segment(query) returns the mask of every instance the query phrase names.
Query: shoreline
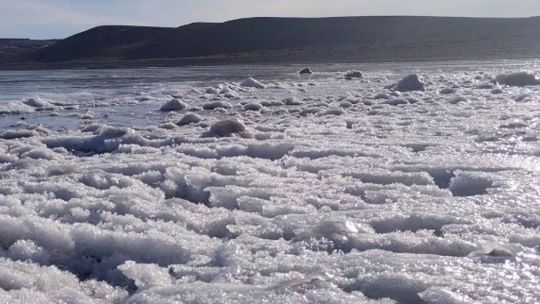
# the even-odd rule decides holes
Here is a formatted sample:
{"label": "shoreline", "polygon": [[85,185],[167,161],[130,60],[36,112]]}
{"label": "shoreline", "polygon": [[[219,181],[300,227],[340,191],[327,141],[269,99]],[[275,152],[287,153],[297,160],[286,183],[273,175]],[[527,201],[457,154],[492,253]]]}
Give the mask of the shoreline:
{"label": "shoreline", "polygon": [[440,56],[426,57],[422,56],[414,57],[398,58],[391,56],[388,58],[367,58],[363,59],[359,58],[338,59],[334,58],[318,58],[300,59],[295,57],[289,58],[269,58],[263,59],[259,57],[253,57],[233,58],[229,57],[215,58],[182,58],[160,59],[124,60],[80,61],[45,63],[35,62],[13,63],[0,63],[0,72],[5,71],[28,71],[51,70],[100,70],[123,69],[154,68],[195,67],[228,66],[258,66],[281,65],[297,65],[330,64],[369,64],[392,63],[416,63],[437,62],[478,61],[507,60],[525,60],[540,59],[540,51],[539,53],[519,54],[510,54],[501,56],[495,55],[482,55],[446,57]]}

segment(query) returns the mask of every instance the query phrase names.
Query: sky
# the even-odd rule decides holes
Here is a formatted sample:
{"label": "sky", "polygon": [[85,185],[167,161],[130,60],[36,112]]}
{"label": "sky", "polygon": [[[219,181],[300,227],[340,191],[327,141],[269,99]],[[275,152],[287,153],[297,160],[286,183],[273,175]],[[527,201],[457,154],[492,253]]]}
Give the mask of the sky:
{"label": "sky", "polygon": [[220,22],[238,18],[262,16],[313,17],[343,16],[386,15],[472,16],[477,17],[527,17],[540,15],[540,0],[0,0],[0,38],[32,38],[36,39],[63,38],[95,26],[106,24],[118,24],[170,26],[174,27],[197,21]]}

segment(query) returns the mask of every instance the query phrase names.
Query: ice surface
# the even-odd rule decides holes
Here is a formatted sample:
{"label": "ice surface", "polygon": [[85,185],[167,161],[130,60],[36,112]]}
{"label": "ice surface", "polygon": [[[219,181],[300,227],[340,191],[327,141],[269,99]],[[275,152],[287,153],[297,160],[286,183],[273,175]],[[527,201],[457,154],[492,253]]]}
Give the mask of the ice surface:
{"label": "ice surface", "polygon": [[[16,92],[0,87],[8,98],[0,100],[0,212],[0,301],[7,303],[447,303],[537,303],[540,296],[540,191],[540,86],[496,85],[493,75],[526,70],[535,62],[508,62],[408,64],[384,64],[372,66],[316,65],[316,73],[306,78],[298,74],[299,67],[230,68],[100,71],[48,72],[41,91]],[[410,73],[422,75],[423,90],[401,92],[391,86]],[[348,70],[363,70],[362,81],[347,81],[343,76]],[[173,98],[187,105],[173,111],[159,111]],[[241,85],[247,74],[256,77],[260,85]],[[45,87],[64,82],[73,83],[78,89]],[[17,74],[1,72],[0,79],[23,77]],[[26,77],[43,79],[42,72],[27,72]],[[98,81],[88,75],[110,75]],[[80,87],[89,81],[93,87]]]}

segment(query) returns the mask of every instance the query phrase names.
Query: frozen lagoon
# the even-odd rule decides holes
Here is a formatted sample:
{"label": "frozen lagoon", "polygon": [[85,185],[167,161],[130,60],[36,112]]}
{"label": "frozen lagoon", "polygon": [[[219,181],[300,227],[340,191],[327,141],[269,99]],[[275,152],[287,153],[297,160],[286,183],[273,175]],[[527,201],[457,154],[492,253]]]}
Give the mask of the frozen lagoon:
{"label": "frozen lagoon", "polygon": [[[517,71],[537,72],[538,61],[494,61],[312,66],[313,75],[298,75],[301,66],[265,67],[222,67],[122,70],[0,72],[0,187],[0,299],[5,302],[134,303],[537,303],[540,298],[540,124],[540,86],[507,86],[496,82],[497,75]],[[425,91],[398,92],[388,89],[407,74],[419,74]],[[159,111],[173,97],[185,104],[176,111]],[[345,79],[349,70],[362,70],[363,78]],[[176,124],[188,113],[193,113],[184,126]]]}

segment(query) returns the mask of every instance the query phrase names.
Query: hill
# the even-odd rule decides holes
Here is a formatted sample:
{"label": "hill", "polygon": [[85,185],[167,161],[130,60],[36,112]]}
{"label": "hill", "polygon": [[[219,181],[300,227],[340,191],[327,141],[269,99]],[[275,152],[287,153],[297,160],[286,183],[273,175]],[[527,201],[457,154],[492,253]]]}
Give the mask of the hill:
{"label": "hill", "polygon": [[175,28],[124,26],[102,26],[94,28],[33,51],[31,60],[43,64],[84,62],[88,65],[103,63],[112,63],[128,65],[150,64],[215,63],[315,62],[328,61],[378,61],[501,58],[537,57],[540,49],[540,18],[473,18],[393,16],[389,17],[284,18],[249,18],[220,23],[195,23]]}

